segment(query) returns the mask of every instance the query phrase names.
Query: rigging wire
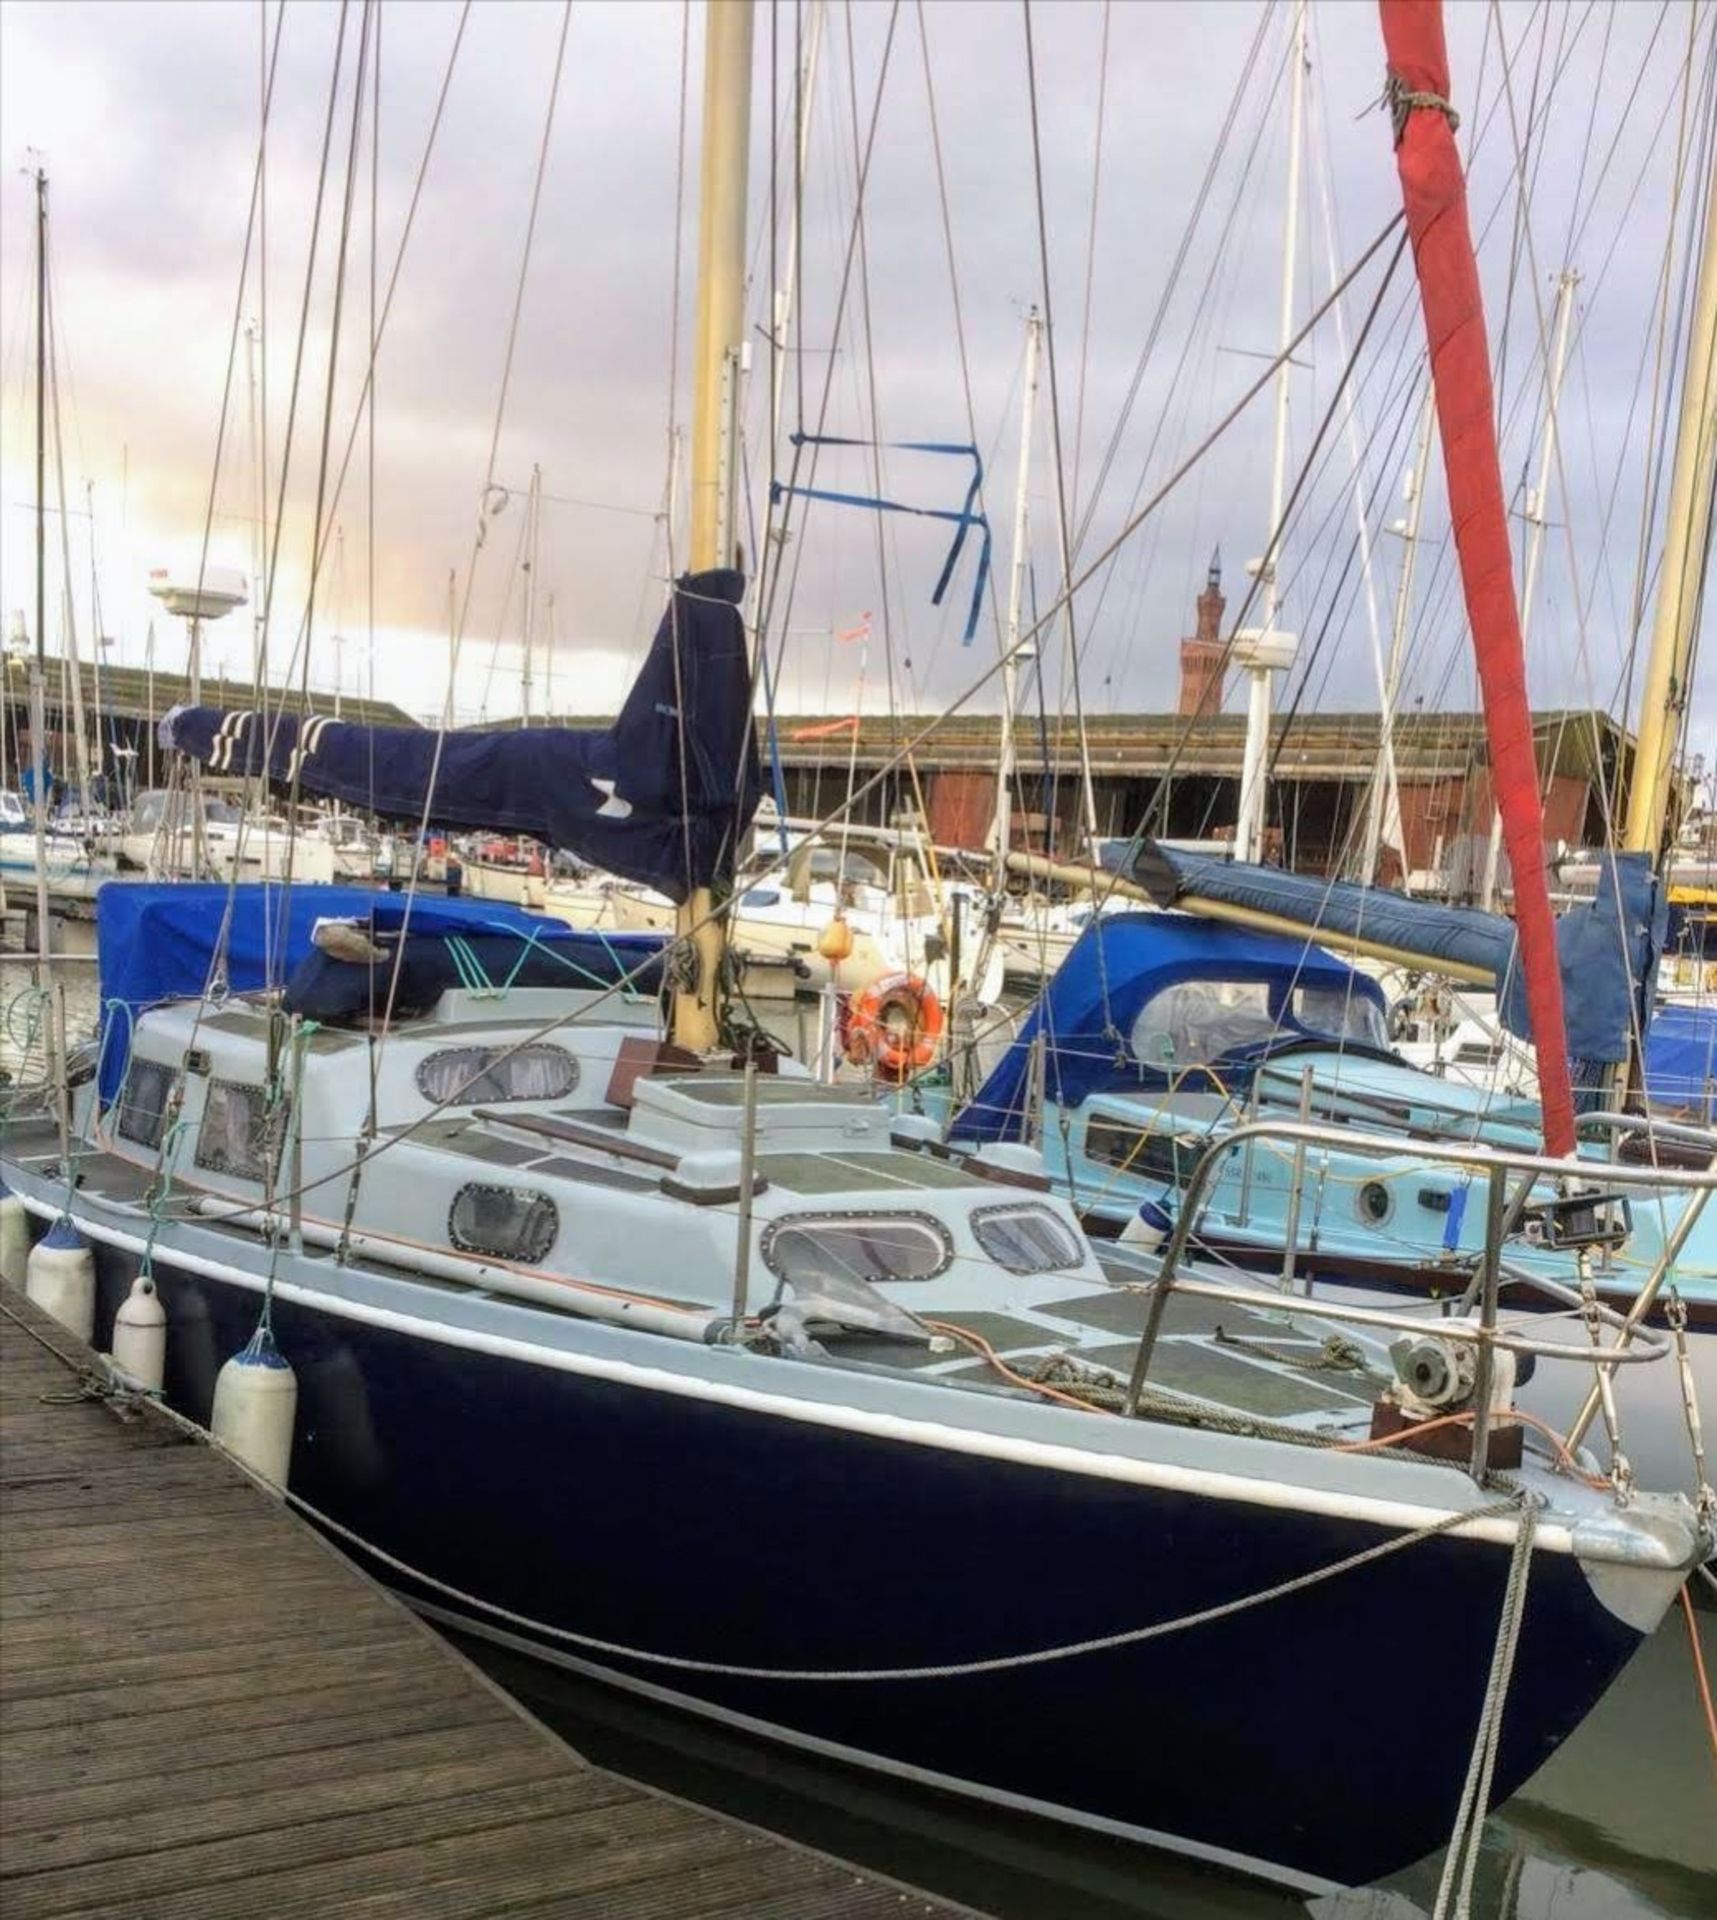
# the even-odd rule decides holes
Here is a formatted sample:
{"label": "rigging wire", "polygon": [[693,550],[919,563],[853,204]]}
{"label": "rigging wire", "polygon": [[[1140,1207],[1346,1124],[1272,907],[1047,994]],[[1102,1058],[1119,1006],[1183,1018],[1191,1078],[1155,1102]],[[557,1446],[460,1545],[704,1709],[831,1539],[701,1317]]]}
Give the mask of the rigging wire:
{"label": "rigging wire", "polygon": [[[1057,366],[1057,339],[1054,324],[1035,53],[1030,0],[1022,0],[1040,274],[1044,314],[1044,351],[1049,389],[1057,528],[1063,588],[1073,553],[1067,493]],[[1091,800],[1089,761],[1080,668],[1080,650],[1072,600],[1065,600],[1063,626],[1065,641],[1063,699],[1071,688],[1080,755],[1086,812],[1084,841],[1095,887],[1097,853],[1091,843],[1096,830],[1095,809]]]}
{"label": "rigging wire", "polygon": [[[1161,505],[1173,489],[1222,438],[1273,378],[1279,364],[1290,358],[1323,319],[1336,299],[1360,276],[1403,225],[1404,215],[1394,214],[1278,356],[1274,356],[1155,493],[1023,634],[1005,658],[984,669],[942,713],[929,719],[909,741],[815,825],[813,837],[828,833],[889,779],[909,751],[913,753],[970,703],[1001,671],[1006,661],[1034,643],[1040,631],[1059,616],[1061,599],[1081,591]],[[593,995],[586,1005],[535,1025],[499,1051],[491,1065],[498,1065],[521,1049],[589,1016],[615,995],[626,993],[655,961],[654,954]],[[369,1162],[420,1132],[454,1098],[450,1094],[384,1137],[366,1156]],[[299,1181],[289,1191],[275,1195],[276,1207],[349,1175],[354,1163],[348,1162]],[[394,960],[385,1024],[391,1028],[394,994],[403,960],[405,927],[402,923],[399,950]],[[229,1215],[210,1208],[202,1216],[213,1222],[254,1210],[243,1202]],[[718,904],[687,933],[718,920],[727,908]],[[1406,240],[1402,234],[1391,260],[1397,263]],[[753,878],[759,881],[775,870],[774,863]]]}
{"label": "rigging wire", "polygon": [[550,79],[542,133],[538,144],[528,215],[510,313],[506,345],[491,434],[481,503],[463,590],[452,623],[447,694],[435,734],[423,805],[414,833],[412,863],[405,895],[405,907],[383,1015],[384,1029],[391,1028],[402,973],[409,922],[423,873],[423,846],[433,808],[446,738],[453,725],[458,663],[476,580],[490,522],[490,501],[518,331],[528,282],[532,253],[560,92],[573,0],[564,0]]}
{"label": "rigging wire", "polygon": [[[380,0],[364,0],[354,81],[343,201],[335,262],[329,349],[319,440],[317,478],[311,520],[311,561],[304,620],[306,635],[313,635],[317,571],[318,533],[323,523],[333,431],[333,415],[353,213],[359,172],[358,158],[375,13]],[[302,764],[303,755],[294,755],[288,794],[289,833],[279,911],[279,946],[282,968],[296,861]],[[310,707],[310,645],[303,648],[299,694],[300,726],[307,724]]]}
{"label": "rigging wire", "polygon": [[1075,408],[1073,461],[1073,514],[1077,517],[1090,354],[1090,337],[1109,68],[1111,0],[1102,0],[1101,34],[1098,61],[1098,85],[1093,142],[1092,178],[1079,354],[1079,380]]}

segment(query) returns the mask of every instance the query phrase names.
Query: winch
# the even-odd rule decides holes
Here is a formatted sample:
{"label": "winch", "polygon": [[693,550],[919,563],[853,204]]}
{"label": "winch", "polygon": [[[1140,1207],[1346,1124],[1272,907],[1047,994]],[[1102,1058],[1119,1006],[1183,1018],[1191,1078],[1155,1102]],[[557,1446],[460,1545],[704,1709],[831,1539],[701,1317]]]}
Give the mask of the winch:
{"label": "winch", "polygon": [[[1388,1348],[1397,1379],[1374,1407],[1372,1437],[1382,1437],[1473,1410],[1478,1387],[1479,1346],[1445,1331],[1451,1328],[1478,1330],[1479,1322],[1470,1315],[1442,1322],[1438,1330],[1401,1337]],[[1501,1469],[1520,1464],[1524,1436],[1520,1425],[1498,1418],[1510,1414],[1516,1377],[1516,1355],[1506,1348],[1493,1347],[1488,1401],[1493,1420],[1487,1451],[1488,1464]],[[1419,1439],[1408,1443],[1417,1450],[1448,1458],[1466,1458],[1472,1446],[1470,1427],[1434,1425]]]}

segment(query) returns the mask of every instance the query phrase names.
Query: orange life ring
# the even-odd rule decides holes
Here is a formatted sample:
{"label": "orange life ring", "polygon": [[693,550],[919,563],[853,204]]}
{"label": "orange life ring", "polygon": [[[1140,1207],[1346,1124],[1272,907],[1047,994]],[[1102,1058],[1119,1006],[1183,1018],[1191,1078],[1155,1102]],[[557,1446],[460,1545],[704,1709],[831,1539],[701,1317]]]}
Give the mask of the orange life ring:
{"label": "orange life ring", "polygon": [[938,997],[922,978],[902,973],[879,979],[854,999],[847,1025],[845,1052],[850,1065],[874,1064],[883,1073],[898,1079],[932,1064],[944,1026],[944,1014]]}

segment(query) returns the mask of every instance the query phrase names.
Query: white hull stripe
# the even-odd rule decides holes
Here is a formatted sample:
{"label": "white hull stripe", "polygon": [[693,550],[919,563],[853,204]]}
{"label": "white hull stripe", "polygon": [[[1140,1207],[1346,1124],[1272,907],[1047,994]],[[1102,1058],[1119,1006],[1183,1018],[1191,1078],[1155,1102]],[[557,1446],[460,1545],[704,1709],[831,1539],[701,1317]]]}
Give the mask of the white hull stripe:
{"label": "white hull stripe", "polygon": [[[274,1296],[343,1319],[455,1348],[743,1411],[900,1443],[1092,1478],[1395,1529],[1416,1530],[1456,1512],[1452,1507],[1357,1495],[1167,1462],[1151,1461],[989,1431],[977,1431],[862,1407],[816,1402],[618,1359],[567,1351],[366,1304],[276,1278]],[[154,1258],[260,1295],[264,1284],[260,1275],[171,1245],[156,1235]],[[92,1218],[87,1204],[75,1210],[76,1222],[90,1237],[124,1252],[143,1254],[146,1239]],[[1507,1518],[1487,1518],[1450,1528],[1449,1536],[1512,1546],[1517,1528]],[[1573,1554],[1572,1530],[1564,1523],[1544,1521],[1536,1528],[1535,1545],[1542,1551]],[[60,1205],[20,1192],[27,1209],[44,1219],[58,1217]]]}

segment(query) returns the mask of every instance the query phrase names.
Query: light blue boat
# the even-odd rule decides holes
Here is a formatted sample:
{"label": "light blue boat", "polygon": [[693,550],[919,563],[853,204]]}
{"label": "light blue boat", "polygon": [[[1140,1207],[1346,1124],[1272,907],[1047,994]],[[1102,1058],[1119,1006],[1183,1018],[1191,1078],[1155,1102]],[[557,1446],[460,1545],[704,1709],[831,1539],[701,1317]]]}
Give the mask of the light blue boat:
{"label": "light blue boat", "polygon": [[[954,1143],[1036,1138],[1054,1179],[1094,1235],[1150,1241],[1168,1234],[1199,1158],[1239,1127],[1255,1121],[1303,1122],[1400,1139],[1397,1155],[1255,1136],[1224,1158],[1207,1183],[1190,1242],[1201,1255],[1283,1277],[1289,1286],[1390,1300],[1418,1296],[1434,1313],[1455,1308],[1475,1281],[1486,1238],[1488,1179],[1425,1151],[1454,1141],[1536,1151],[1540,1119],[1535,1103],[1501,1102],[1408,1065],[1390,1049],[1384,993],[1373,979],[1316,946],[1173,912],[1107,916],[1081,939],[989,1079],[949,1128]],[[1581,1151],[1590,1181],[1540,1181],[1510,1198],[1517,1212],[1504,1244],[1504,1304],[1578,1316],[1579,1292],[1624,1314],[1671,1252],[1667,1281],[1687,1308],[1692,1375],[1717,1396],[1717,1215],[1680,1192],[1662,1200],[1628,1188],[1626,1155],[1645,1138],[1597,1123]],[[1685,1484],[1692,1470],[1678,1366],[1635,1368],[1620,1396],[1633,1401],[1623,1443],[1633,1466]],[[1525,1404],[1547,1418],[1573,1419],[1590,1381],[1566,1386],[1556,1406]],[[1708,1164],[1717,1142],[1678,1131],[1672,1148]],[[1592,1444],[1604,1458],[1602,1422],[1594,1423]]]}

